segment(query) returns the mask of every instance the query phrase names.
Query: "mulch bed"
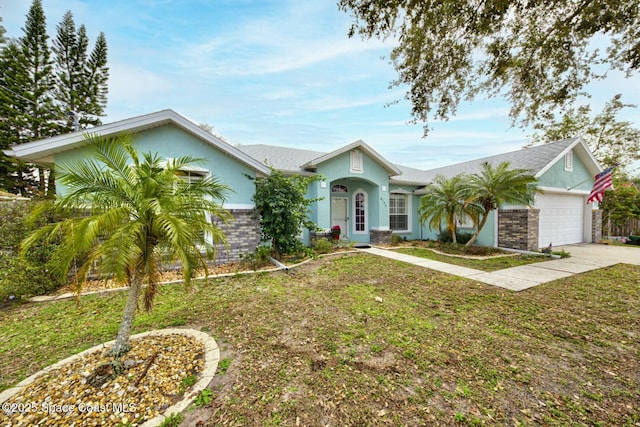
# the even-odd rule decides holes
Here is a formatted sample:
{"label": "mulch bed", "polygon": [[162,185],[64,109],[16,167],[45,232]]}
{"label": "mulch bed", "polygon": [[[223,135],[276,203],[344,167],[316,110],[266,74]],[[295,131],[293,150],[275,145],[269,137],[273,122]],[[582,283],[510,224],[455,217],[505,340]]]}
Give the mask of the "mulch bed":
{"label": "mulch bed", "polygon": [[22,426],[43,425],[72,425],[81,426],[124,425],[136,425],[155,417],[180,400],[189,389],[185,384],[192,386],[204,367],[204,346],[194,338],[179,334],[142,337],[132,341],[132,349],[121,357],[119,367],[123,372],[110,378],[113,373],[106,364],[114,359],[105,355],[106,351],[99,350],[36,379],[33,383],[4,403],[0,415],[0,425]]}
{"label": "mulch bed", "polygon": [[[209,268],[209,276],[214,276],[224,274],[230,274],[253,270],[252,267],[245,263],[236,262],[217,265]],[[90,280],[82,284],[81,289],[81,293],[85,293],[111,289],[118,289],[126,286],[111,279],[110,279],[105,280]],[[181,269],[162,272],[160,283],[181,281],[183,277]],[[53,295],[59,295],[77,292],[76,284],[70,283],[56,290]],[[276,267],[271,264],[257,268],[260,270],[274,268]],[[204,277],[204,272],[197,272],[192,278]]]}

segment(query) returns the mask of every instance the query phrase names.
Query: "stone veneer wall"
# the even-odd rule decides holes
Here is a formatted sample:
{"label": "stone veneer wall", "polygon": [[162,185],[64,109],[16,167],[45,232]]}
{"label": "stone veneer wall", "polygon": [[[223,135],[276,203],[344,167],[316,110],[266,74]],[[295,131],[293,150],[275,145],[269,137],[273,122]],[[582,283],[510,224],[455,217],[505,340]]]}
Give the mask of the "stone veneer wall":
{"label": "stone veneer wall", "polygon": [[370,229],[370,244],[391,244],[392,230],[380,230]]}
{"label": "stone veneer wall", "polygon": [[310,245],[312,247],[314,247],[316,242],[317,241],[324,238],[330,241],[332,241],[331,231],[310,231],[309,235]]}
{"label": "stone veneer wall", "polygon": [[253,252],[260,242],[259,220],[253,217],[253,210],[249,209],[228,209],[234,218],[226,224],[220,220],[214,219],[218,226],[225,234],[227,238],[228,248],[223,245],[216,246],[218,250],[216,260],[219,263],[235,262],[240,260],[242,255],[249,252]]}
{"label": "stone veneer wall", "polygon": [[592,210],[592,218],[591,239],[592,243],[599,243],[602,238],[602,210]]}
{"label": "stone veneer wall", "polygon": [[535,251],[539,250],[538,234],[539,230],[539,209],[505,209],[498,212],[498,246],[503,247],[521,250]]}

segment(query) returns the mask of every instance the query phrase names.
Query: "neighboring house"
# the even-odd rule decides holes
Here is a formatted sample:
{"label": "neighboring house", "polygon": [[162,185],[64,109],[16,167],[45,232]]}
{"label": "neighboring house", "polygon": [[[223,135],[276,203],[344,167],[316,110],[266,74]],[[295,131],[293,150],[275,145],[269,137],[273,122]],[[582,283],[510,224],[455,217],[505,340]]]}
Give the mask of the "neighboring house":
{"label": "neighboring house", "polygon": [[[599,212],[585,202],[593,183],[593,178],[601,169],[584,142],[580,138],[566,140],[432,170],[421,170],[393,164],[361,140],[328,153],[264,145],[234,146],[204,131],[188,120],[171,110],[157,112],[90,129],[86,132],[108,136],[122,133],[131,134],[135,145],[140,151],[151,151],[168,158],[187,154],[207,159],[201,166],[184,172],[195,179],[210,173],[235,191],[227,195],[224,206],[233,213],[235,220],[224,228],[231,248],[220,257],[223,261],[237,260],[241,254],[252,250],[259,243],[259,228],[251,214],[254,183],[247,176],[258,178],[269,175],[269,166],[280,170],[286,175],[321,175],[322,179],[309,185],[308,197],[321,198],[312,208],[311,219],[327,233],[332,226],[339,225],[345,238],[362,243],[377,243],[389,241],[392,233],[411,239],[435,239],[437,233],[420,224],[417,212],[424,189],[438,173],[449,177],[463,172],[476,173],[483,162],[497,163],[508,160],[513,168],[525,168],[539,179],[543,194],[537,196],[533,209],[515,206],[505,207],[488,222],[478,240],[479,244],[532,250],[542,246],[595,241],[599,240]],[[87,149],[83,145],[83,132],[77,132],[15,146],[6,153],[25,161],[48,166],[87,156]],[[303,239],[307,242],[317,234],[305,232]]]}

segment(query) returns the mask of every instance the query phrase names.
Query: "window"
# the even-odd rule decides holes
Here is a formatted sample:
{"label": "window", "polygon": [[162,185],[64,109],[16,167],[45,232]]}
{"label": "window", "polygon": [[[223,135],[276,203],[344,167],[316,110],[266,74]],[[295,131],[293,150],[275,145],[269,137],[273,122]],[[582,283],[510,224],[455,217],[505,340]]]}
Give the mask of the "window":
{"label": "window", "polygon": [[573,151],[569,151],[569,152],[565,154],[565,168],[564,166],[565,171],[572,171],[573,167]]}
{"label": "window", "polygon": [[207,173],[198,171],[179,170],[181,171],[178,171],[178,175],[181,179],[190,184],[199,181],[203,180],[207,175]]}
{"label": "window", "polygon": [[362,233],[366,232],[366,195],[362,192],[357,192],[354,199],[355,203],[355,210],[354,208],[355,216],[355,223],[354,225],[356,233]]}
{"label": "window", "polygon": [[409,229],[408,196],[405,194],[395,194],[391,193],[389,200],[390,228],[394,231],[406,231]]}
{"label": "window", "polygon": [[[178,170],[177,174],[185,183],[192,184],[201,181],[207,177],[208,173],[203,171],[183,170]],[[200,238],[205,241],[212,241],[207,236],[204,231],[199,233]],[[211,222],[215,219],[210,215],[206,215],[208,222]]]}
{"label": "window", "polygon": [[348,189],[346,186],[337,184],[339,185],[333,185],[331,191],[333,193],[348,193]]}
{"label": "window", "polygon": [[362,154],[363,153],[358,150],[354,150],[350,152],[351,158],[351,165],[350,172],[353,173],[363,173],[363,158]]}

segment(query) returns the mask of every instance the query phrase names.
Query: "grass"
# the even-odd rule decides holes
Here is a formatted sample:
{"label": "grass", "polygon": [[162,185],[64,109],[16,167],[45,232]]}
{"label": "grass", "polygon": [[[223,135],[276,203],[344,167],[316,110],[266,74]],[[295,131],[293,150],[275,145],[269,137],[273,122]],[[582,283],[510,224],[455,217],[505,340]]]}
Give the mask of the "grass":
{"label": "grass", "polygon": [[[172,319],[181,319],[181,326],[208,331],[218,342],[229,361],[218,379],[206,408],[216,415],[206,420],[205,425],[507,425],[636,425],[640,420],[639,338],[640,322],[639,267],[619,265],[552,282],[517,294],[454,276],[364,254],[352,254],[320,259],[287,273],[283,272],[219,279],[185,292],[181,286],[163,286],[152,313],[139,312],[133,333],[172,325]],[[0,389],[6,388],[47,365],[83,349],[114,338],[125,301],[124,293],[83,297],[78,308],[73,301],[15,306],[0,313]]]}
{"label": "grass", "polygon": [[544,256],[515,254],[505,254],[502,256],[494,254],[492,257],[485,259],[467,258],[450,256],[435,252],[427,248],[413,247],[402,247],[393,250],[402,253],[419,257],[475,269],[485,271],[494,271],[517,266],[534,263],[547,261],[550,259]]}

